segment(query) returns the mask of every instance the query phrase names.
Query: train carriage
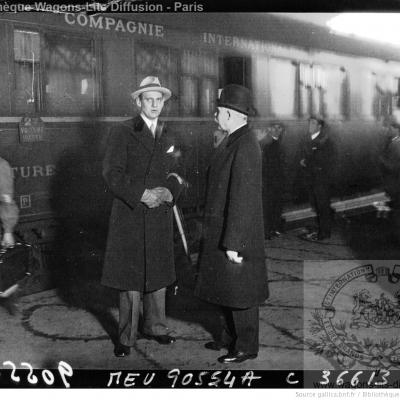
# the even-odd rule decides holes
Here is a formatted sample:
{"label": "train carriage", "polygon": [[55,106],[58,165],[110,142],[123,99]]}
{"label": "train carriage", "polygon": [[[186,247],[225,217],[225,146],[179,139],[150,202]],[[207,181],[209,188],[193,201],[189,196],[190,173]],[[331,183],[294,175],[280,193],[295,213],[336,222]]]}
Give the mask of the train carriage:
{"label": "train carriage", "polygon": [[110,199],[101,176],[101,164],[110,126],[131,116],[135,112],[129,95],[146,75],[155,74],[174,94],[164,110],[164,118],[178,136],[187,180],[190,184],[180,204],[188,218],[200,215],[204,197],[206,167],[213,148],[214,112],[218,89],[229,83],[243,84],[253,90],[257,114],[250,123],[261,138],[270,123],[279,120],[287,127],[283,144],[286,164],[285,203],[289,208],[298,199],[302,200],[301,190],[294,189],[297,171],[296,150],[310,115],[316,113],[324,116],[339,149],[339,160],[336,166],[335,195],[339,200],[380,190],[380,177],[378,163],[382,122],[387,116],[399,114],[400,53],[397,48],[334,35],[325,28],[309,25],[271,14],[224,14],[64,13],[1,13],[0,18],[0,68],[3,78],[0,82],[0,154],[12,164],[15,176],[16,198],[21,214],[18,233],[23,239],[43,246],[43,264],[51,264],[50,254],[60,254],[57,242],[68,240],[69,257],[79,254],[101,254],[109,212]]}

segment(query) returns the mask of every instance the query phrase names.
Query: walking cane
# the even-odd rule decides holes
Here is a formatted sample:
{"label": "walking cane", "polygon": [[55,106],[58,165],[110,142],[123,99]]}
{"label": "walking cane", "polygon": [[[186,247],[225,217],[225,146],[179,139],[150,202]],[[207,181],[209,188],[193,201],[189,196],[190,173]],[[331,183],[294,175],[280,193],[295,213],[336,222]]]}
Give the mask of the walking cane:
{"label": "walking cane", "polygon": [[188,250],[188,246],[186,238],[180,213],[178,209],[177,205],[173,205],[173,210],[175,218],[179,233],[180,234],[183,245],[186,255],[190,258],[189,252]]}
{"label": "walking cane", "polygon": [[[185,253],[191,263],[191,261],[188,245],[186,237],[184,230],[184,225],[183,216],[179,209],[177,205],[176,204],[172,207],[177,227],[181,238]],[[167,179],[172,176],[176,178],[180,184],[182,184],[188,187],[188,183],[176,173],[172,173],[168,174]],[[177,295],[178,286],[177,284],[174,288],[174,295]]]}

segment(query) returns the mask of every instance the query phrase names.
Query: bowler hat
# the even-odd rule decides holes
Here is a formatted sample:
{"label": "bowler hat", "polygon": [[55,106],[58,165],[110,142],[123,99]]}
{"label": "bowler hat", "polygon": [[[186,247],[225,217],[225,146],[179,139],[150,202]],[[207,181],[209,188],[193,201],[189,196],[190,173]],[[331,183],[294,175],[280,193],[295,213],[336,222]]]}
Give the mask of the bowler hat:
{"label": "bowler hat", "polygon": [[148,76],[142,80],[138,89],[131,94],[134,100],[141,94],[148,91],[156,91],[160,92],[164,95],[164,99],[167,100],[171,97],[171,92],[169,89],[162,87],[159,81],[158,77],[152,76]]}
{"label": "bowler hat", "polygon": [[236,84],[229,84],[222,89],[219,99],[217,101],[217,106],[232,109],[246,115],[254,114],[254,109],[252,105],[251,93],[250,90],[243,86]]}

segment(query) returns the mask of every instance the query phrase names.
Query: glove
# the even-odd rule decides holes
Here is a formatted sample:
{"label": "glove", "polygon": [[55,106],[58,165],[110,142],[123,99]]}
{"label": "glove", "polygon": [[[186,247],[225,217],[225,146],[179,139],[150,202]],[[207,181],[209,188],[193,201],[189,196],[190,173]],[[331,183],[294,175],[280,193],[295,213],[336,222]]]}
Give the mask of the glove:
{"label": "glove", "polygon": [[161,202],[172,202],[173,198],[172,194],[171,193],[168,188],[162,187],[157,187],[153,189],[151,189],[159,198]]}
{"label": "glove", "polygon": [[155,208],[159,206],[162,202],[158,193],[153,190],[146,189],[143,194],[141,200],[148,208]]}

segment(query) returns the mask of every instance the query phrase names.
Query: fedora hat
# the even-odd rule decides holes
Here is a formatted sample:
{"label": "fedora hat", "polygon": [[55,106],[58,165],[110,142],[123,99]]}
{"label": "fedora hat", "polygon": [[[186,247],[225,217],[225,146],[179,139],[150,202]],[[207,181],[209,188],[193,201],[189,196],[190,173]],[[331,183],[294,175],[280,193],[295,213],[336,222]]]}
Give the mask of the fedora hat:
{"label": "fedora hat", "polygon": [[171,96],[172,94],[170,90],[161,86],[160,82],[158,78],[159,77],[152,76],[148,76],[142,80],[138,89],[131,94],[133,99],[136,100],[139,95],[145,92],[150,91],[156,91],[161,92],[164,96],[165,100],[168,100]]}
{"label": "fedora hat", "polygon": [[217,101],[217,106],[232,109],[246,115],[254,115],[255,111],[252,105],[252,101],[251,94],[250,90],[243,86],[236,84],[227,84],[222,90],[220,96]]}

